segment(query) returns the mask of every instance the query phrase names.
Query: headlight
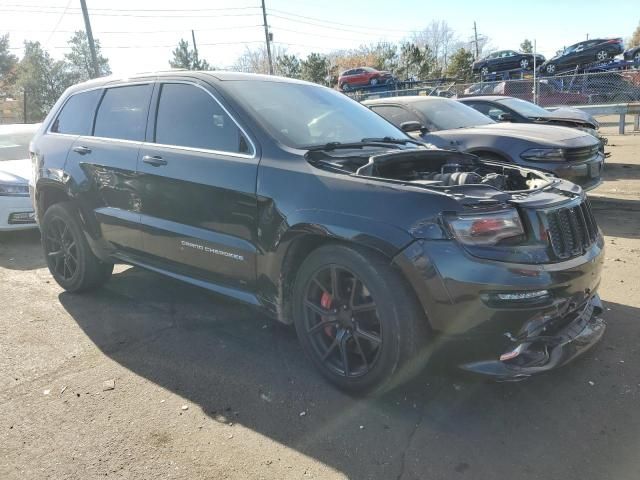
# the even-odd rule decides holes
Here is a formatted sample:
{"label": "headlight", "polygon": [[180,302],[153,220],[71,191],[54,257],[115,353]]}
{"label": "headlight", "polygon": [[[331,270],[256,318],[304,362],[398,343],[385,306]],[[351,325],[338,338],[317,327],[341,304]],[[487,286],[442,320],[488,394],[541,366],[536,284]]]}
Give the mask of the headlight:
{"label": "headlight", "polygon": [[464,244],[480,246],[488,246],[495,245],[506,238],[520,237],[524,235],[524,230],[518,212],[514,209],[510,209],[503,211],[483,214],[465,215],[461,215],[455,218],[451,218],[447,220],[452,232],[457,240]]}
{"label": "headlight", "polygon": [[29,196],[29,190],[28,185],[24,184],[18,184],[10,183],[6,184],[0,183],[0,196]]}
{"label": "headlight", "polygon": [[540,149],[531,149],[527,150],[521,154],[521,158],[528,160],[535,161],[561,161],[565,160],[565,151],[560,148],[542,148]]}

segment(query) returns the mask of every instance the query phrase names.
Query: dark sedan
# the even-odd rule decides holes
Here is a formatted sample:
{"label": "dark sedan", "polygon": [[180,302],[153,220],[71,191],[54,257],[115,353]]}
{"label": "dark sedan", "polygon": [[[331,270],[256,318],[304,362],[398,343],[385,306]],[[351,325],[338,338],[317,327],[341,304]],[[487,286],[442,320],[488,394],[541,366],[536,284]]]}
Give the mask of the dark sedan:
{"label": "dark sedan", "polygon": [[452,99],[418,96],[407,96],[364,101],[364,104],[397,126],[410,133],[416,138],[439,148],[452,149],[475,154],[482,158],[513,162],[527,167],[546,170],[580,185],[587,191],[601,184],[601,172],[604,156],[600,150],[600,143],[593,135],[570,128],[545,125],[525,125],[498,123],[470,107]]}
{"label": "dark sedan", "polygon": [[558,54],[541,65],[540,70],[543,74],[553,75],[563,70],[571,69],[581,65],[591,64],[597,62],[604,62],[624,52],[623,41],[620,37],[613,39],[593,39],[577,43],[561,50]]}
{"label": "dark sedan", "polygon": [[[518,69],[528,70],[534,68],[534,54],[519,52],[512,50],[501,50],[493,53],[484,58],[474,62],[473,67],[474,73],[479,73],[485,75],[494,72]],[[538,65],[542,64],[545,60],[544,56],[536,54],[535,61]]]}
{"label": "dark sedan", "polygon": [[636,62],[636,63],[640,63],[640,45],[627,49],[624,53],[624,59],[630,61],[632,60]]}
{"label": "dark sedan", "polygon": [[458,101],[486,115],[495,121],[517,123],[531,123],[561,126],[579,129],[597,137],[603,148],[607,140],[598,134],[599,124],[595,118],[587,113],[577,109],[564,107],[551,111],[545,109],[531,102],[516,98],[505,96],[478,96],[462,98]]}

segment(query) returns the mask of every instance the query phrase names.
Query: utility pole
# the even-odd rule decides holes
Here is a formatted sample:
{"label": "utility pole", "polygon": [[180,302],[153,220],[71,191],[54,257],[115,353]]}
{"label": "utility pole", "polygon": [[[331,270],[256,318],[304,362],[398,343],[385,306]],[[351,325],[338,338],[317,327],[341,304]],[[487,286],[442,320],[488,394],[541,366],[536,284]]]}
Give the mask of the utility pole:
{"label": "utility pole", "polygon": [[479,57],[479,49],[478,36],[476,23],[474,20],[474,28],[475,48],[476,54],[475,59],[477,60]]}
{"label": "utility pole", "polygon": [[197,66],[199,68],[198,52],[197,47],[194,30],[192,28],[191,33],[192,31],[192,37],[194,52],[194,65],[192,66],[196,67]]}
{"label": "utility pole", "polygon": [[267,22],[267,18],[265,4],[265,0],[262,0],[262,8],[264,25],[266,45],[267,52],[268,58],[269,74],[273,76],[273,68],[271,52],[270,45],[270,35]]}
{"label": "utility pole", "polygon": [[100,71],[99,73],[97,58],[94,41],[88,12],[85,0],[80,0],[82,12],[84,18],[85,28],[91,53],[93,70],[94,74],[92,78],[96,78],[100,76]]}

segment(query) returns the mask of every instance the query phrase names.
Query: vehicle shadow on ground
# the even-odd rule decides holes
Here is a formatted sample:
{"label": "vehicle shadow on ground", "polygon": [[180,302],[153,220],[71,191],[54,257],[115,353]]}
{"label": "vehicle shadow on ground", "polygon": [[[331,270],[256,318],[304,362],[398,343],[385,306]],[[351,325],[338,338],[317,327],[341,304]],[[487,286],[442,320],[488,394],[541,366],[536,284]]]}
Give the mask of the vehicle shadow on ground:
{"label": "vehicle shadow on ground", "polygon": [[631,199],[613,199],[606,197],[595,197],[593,196],[589,198],[594,216],[604,235],[627,238],[640,238],[640,231],[637,226],[640,225],[640,201]]}
{"label": "vehicle shadow on ground", "polygon": [[[467,473],[468,478],[506,478],[518,472],[517,478],[542,478],[550,474],[545,459],[562,455],[562,461],[556,461],[552,478],[607,478],[612,471],[618,479],[638,470],[637,439],[640,423],[636,413],[639,350],[621,351],[624,337],[640,335],[637,309],[622,305],[608,305],[607,316],[615,317],[602,344],[573,365],[549,375],[516,384],[495,384],[433,368],[403,387],[380,397],[356,399],[343,394],[328,385],[304,358],[292,329],[273,322],[252,309],[134,267],[114,275],[103,290],[87,295],[60,294],[59,301],[88,336],[105,354],[136,374],[199,405],[212,420],[240,424],[338,470],[350,478],[449,478]],[[623,376],[619,359],[625,359],[629,378]]]}
{"label": "vehicle shadow on ground", "polygon": [[46,266],[42,252],[40,240],[40,232],[37,228],[30,230],[9,232],[0,232],[0,268],[15,270],[29,270],[41,268]]}
{"label": "vehicle shadow on ground", "polygon": [[640,165],[634,164],[619,163],[607,162],[603,172],[603,178],[605,181],[628,180],[636,180],[640,179]]}

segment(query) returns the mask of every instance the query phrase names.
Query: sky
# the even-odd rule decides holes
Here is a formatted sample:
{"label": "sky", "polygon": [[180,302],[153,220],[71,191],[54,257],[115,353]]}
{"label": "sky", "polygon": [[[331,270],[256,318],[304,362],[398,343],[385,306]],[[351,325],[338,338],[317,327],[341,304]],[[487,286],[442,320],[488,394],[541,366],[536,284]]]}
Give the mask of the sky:
{"label": "sky", "polygon": [[[535,39],[540,53],[550,57],[559,49],[587,38],[604,37],[621,37],[628,39],[640,21],[639,0],[619,0],[614,3],[594,0],[539,0],[526,2],[515,0],[473,1],[383,0],[265,0],[269,25],[277,47],[304,56],[313,51],[324,53],[337,49],[350,48],[383,40],[396,42],[410,37],[412,32],[422,30],[434,20],[445,20],[456,32],[461,41],[472,39],[474,20],[481,36],[487,36],[491,49],[517,49],[524,38]],[[265,41],[260,0],[87,0],[94,37],[99,40],[115,74],[126,74],[169,68],[170,54],[181,37],[191,41],[191,29],[195,32],[200,57],[219,68],[229,68],[245,49],[262,45]],[[61,58],[67,50],[67,41],[75,30],[84,29],[79,0],[0,0],[0,34],[9,33],[12,51],[20,57],[24,39],[39,40],[54,57]]]}

